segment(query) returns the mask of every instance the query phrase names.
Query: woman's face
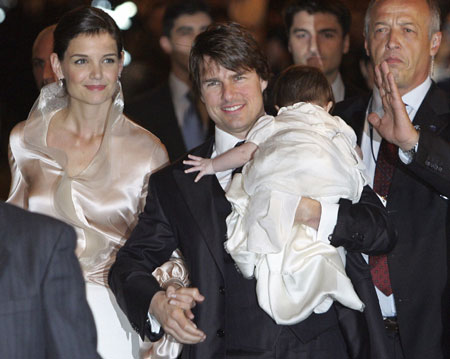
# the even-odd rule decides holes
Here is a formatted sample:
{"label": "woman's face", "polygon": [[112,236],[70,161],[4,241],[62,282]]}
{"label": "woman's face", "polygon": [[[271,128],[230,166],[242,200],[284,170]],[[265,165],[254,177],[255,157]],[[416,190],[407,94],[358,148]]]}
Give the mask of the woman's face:
{"label": "woman's face", "polygon": [[66,87],[68,93],[72,101],[93,105],[99,105],[111,101],[113,95],[117,85],[117,80],[123,68],[123,57],[119,59],[117,51],[117,44],[113,37],[108,33],[102,33],[95,35],[81,34],[70,41],[62,61],[60,61],[55,53],[52,54],[52,66],[59,79],[65,79]]}

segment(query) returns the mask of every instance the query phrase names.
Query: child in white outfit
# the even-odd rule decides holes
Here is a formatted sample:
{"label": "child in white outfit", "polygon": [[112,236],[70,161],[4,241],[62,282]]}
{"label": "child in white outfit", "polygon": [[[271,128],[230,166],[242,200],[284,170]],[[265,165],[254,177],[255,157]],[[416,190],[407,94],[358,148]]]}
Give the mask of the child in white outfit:
{"label": "child in white outfit", "polygon": [[227,239],[225,246],[244,276],[248,278],[254,276],[257,280],[256,290],[260,306],[279,324],[294,324],[307,318],[312,312],[319,313],[326,312],[335,300],[352,309],[363,311],[364,306],[356,294],[344,268],[345,255],[341,247],[341,256],[337,249],[330,245],[327,238],[317,238],[317,233],[313,228],[294,223],[295,211],[302,197],[309,197],[322,202],[337,203],[341,197],[358,202],[363,186],[367,184],[362,161],[356,150],[356,137],[354,132],[343,120],[328,113],[333,104],[332,91],[324,75],[316,68],[304,66],[293,66],[283,71],[274,88],[275,103],[281,107],[276,117],[266,115],[257,120],[247,137],[245,143],[213,159],[206,159],[190,155],[184,163],[193,166],[185,172],[200,171],[195,181],[205,175],[243,166],[242,175],[236,174],[226,195],[232,206],[232,212],[227,219]]}

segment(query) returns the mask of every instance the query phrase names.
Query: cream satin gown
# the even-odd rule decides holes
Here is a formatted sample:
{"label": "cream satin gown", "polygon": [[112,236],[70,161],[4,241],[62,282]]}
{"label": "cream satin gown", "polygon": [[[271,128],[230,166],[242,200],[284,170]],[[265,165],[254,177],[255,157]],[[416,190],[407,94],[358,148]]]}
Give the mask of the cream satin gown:
{"label": "cream satin gown", "polygon": [[308,103],[299,103],[280,109],[277,117],[264,116],[258,120],[247,136],[247,140],[259,145],[253,159],[245,165],[241,175],[235,175],[226,196],[232,205],[232,211],[227,220],[228,241],[224,245],[245,277],[255,277],[257,281],[256,289],[259,305],[279,324],[287,325],[297,323],[307,318],[312,312],[321,313],[326,312],[335,300],[350,308],[362,311],[364,306],[356,294],[350,281],[346,275],[343,261],[345,257],[324,238],[317,238],[315,229],[294,223],[295,211],[302,196],[329,203],[337,203],[340,198],[346,198],[355,202],[359,200],[363,187],[367,182],[364,172],[364,165],[355,150],[356,137],[352,129],[340,118],[331,116],[321,107]]}
{"label": "cream satin gown", "polygon": [[[49,124],[54,114],[67,106],[68,99],[64,91],[54,83],[43,88],[27,120],[18,124],[11,133],[9,157],[12,175],[12,183],[8,202],[29,210],[52,216],[72,225],[78,234],[77,253],[86,281],[87,298],[92,310],[97,328],[99,354],[106,359],[122,359],[148,357],[151,344],[142,342],[119,307],[107,284],[107,276],[118,249],[122,246],[137,222],[138,216],[145,204],[149,175],[166,164],[168,157],[164,147],[154,135],[123,116],[123,98],[119,86],[114,98],[106,125],[104,136],[98,152],[88,166],[78,175],[70,177],[64,171],[67,160],[64,151],[47,147],[46,141]],[[187,275],[180,260],[161,266],[157,278],[162,280],[174,271],[187,284]],[[172,358],[176,351],[167,349],[167,337],[159,350],[165,358]]]}

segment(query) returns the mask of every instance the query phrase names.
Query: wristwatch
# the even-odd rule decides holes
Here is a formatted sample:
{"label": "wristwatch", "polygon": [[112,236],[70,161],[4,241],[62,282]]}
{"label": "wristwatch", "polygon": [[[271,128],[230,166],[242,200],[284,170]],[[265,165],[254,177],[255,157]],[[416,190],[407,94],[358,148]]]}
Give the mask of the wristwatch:
{"label": "wristwatch", "polygon": [[[418,147],[419,143],[419,139],[418,142],[410,149],[406,151],[401,150],[404,155],[407,159],[407,163],[405,164],[410,164],[413,160],[417,152]],[[420,136],[420,128],[419,130],[418,126],[415,126],[417,131],[419,132],[419,138]]]}

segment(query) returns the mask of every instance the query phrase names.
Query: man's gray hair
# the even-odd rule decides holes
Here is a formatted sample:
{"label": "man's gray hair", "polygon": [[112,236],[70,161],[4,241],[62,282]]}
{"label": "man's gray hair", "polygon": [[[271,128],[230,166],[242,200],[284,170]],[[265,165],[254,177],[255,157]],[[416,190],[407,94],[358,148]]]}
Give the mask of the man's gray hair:
{"label": "man's gray hair", "polygon": [[[430,21],[429,30],[429,39],[435,33],[440,31],[440,9],[438,4],[436,0],[426,0],[427,3],[430,10],[431,17]],[[371,17],[372,9],[379,0],[371,0],[366,11],[364,22],[364,35],[367,39],[369,33],[369,29]]]}

